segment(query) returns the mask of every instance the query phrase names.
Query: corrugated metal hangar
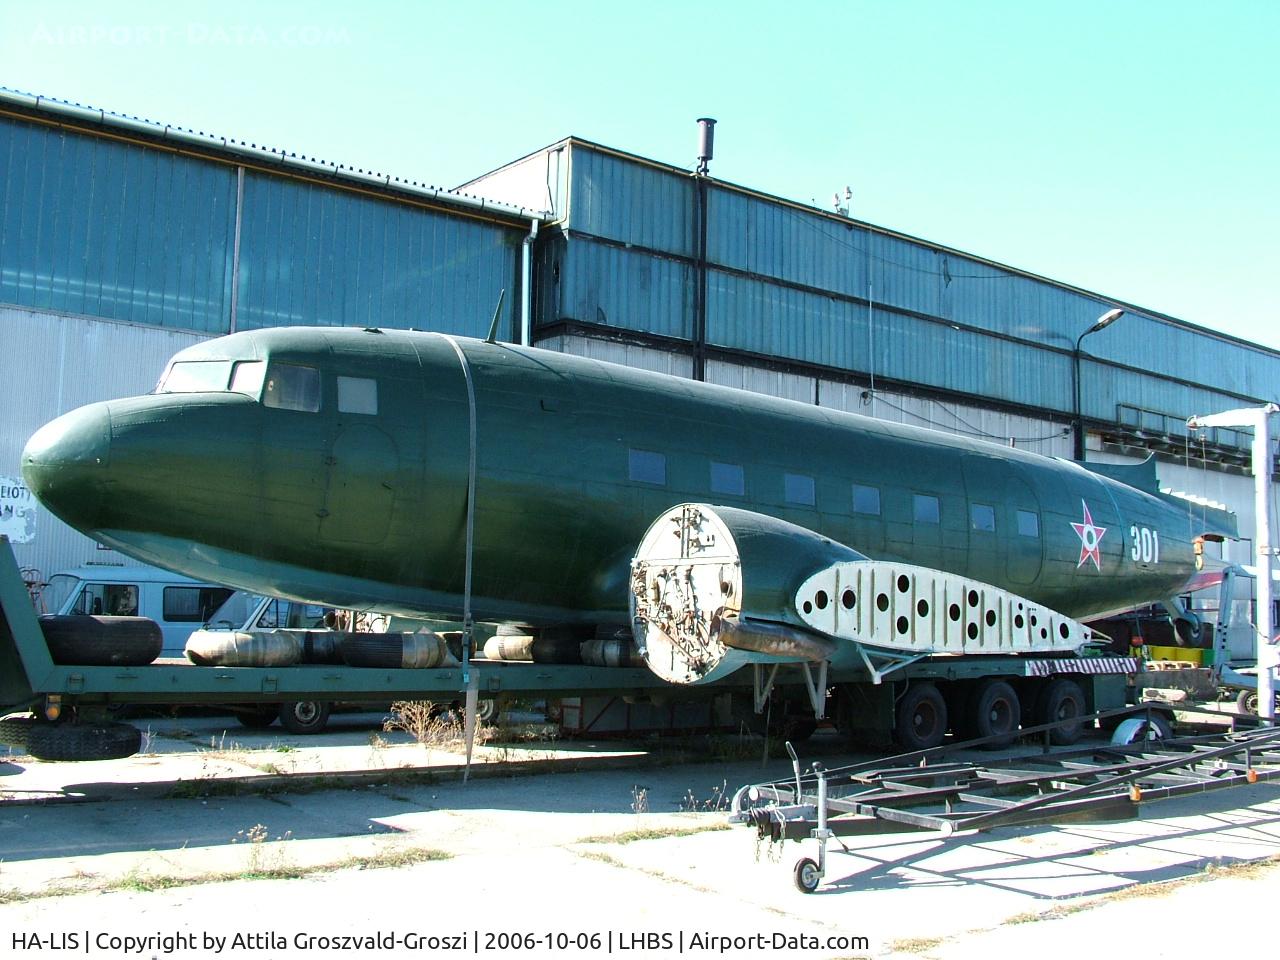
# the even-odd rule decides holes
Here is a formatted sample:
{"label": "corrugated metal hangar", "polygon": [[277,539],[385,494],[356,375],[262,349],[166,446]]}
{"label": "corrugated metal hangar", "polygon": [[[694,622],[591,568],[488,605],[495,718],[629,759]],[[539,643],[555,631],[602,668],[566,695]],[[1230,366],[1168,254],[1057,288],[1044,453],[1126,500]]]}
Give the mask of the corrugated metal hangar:
{"label": "corrugated metal hangar", "polygon": [[[22,447],[39,425],[81,403],[150,390],[171,353],[201,339],[237,330],[289,324],[409,327],[484,337],[503,289],[500,328],[505,338],[570,352],[1015,445],[1052,456],[1072,456],[1077,385],[1088,459],[1125,463],[1157,453],[1163,485],[1228,504],[1249,533],[1254,524],[1248,436],[1223,428],[1189,436],[1186,417],[1276,400],[1280,353],[1119,301],[885,229],[571,137],[450,191],[179,128],[0,89],[0,314],[9,348],[0,359],[7,416],[0,430],[0,478],[17,478]],[[16,546],[20,562],[48,574],[88,559],[117,559],[42,512],[32,541]],[[1122,320],[1081,340],[1100,315],[1119,306]],[[1230,559],[1250,561],[1251,544],[1226,545]]]}

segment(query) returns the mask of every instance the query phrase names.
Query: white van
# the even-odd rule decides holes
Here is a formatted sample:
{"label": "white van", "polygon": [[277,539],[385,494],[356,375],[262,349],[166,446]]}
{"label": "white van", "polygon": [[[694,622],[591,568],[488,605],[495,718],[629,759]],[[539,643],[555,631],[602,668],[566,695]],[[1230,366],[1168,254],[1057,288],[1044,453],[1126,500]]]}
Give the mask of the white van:
{"label": "white van", "polygon": [[65,615],[141,616],[151,619],[160,627],[163,637],[162,657],[183,657],[185,643],[192,631],[208,621],[211,616],[233,593],[232,589],[196,581],[181,575],[146,566],[87,565],[57,573],[50,578],[41,595],[42,613]]}

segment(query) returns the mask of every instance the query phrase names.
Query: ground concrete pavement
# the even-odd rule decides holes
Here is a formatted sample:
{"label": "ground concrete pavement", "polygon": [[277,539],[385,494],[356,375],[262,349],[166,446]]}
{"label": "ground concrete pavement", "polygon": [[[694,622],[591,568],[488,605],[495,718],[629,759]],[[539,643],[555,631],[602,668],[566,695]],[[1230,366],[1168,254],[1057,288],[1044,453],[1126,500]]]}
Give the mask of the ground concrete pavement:
{"label": "ground concrete pavement", "polygon": [[[814,844],[758,845],[753,830],[725,827],[722,796],[742,783],[787,775],[788,764],[740,759],[673,764],[607,744],[526,744],[535,761],[578,771],[508,776],[500,763],[467,784],[451,778],[456,756],[401,742],[370,746],[377,724],[310,740],[235,732],[231,747],[204,721],[182,720],[190,736],[171,737],[157,724],[152,742],[166,754],[101,764],[55,765],[16,760],[0,770],[0,878],[0,955],[22,957],[84,955],[202,957],[425,956],[459,945],[475,955],[518,956],[626,953],[635,956],[894,956],[948,957],[1121,955],[1186,956],[1197,941],[1222,946],[1241,926],[1264,920],[1280,880],[1280,809],[1280,784],[1262,784],[1143,806],[1144,818],[1120,823],[1002,829],[979,835],[889,835],[860,840],[853,853],[834,852],[823,886],[812,896],[792,887],[791,865]],[[307,787],[232,794],[222,792],[230,781],[279,776],[262,767],[289,760],[295,771],[367,770],[348,780],[309,780]],[[426,761],[436,777],[395,772],[405,763]],[[63,796],[80,802],[16,803],[10,798]],[[510,765],[514,748],[488,748]],[[372,751],[384,765],[386,777],[366,763]]]}

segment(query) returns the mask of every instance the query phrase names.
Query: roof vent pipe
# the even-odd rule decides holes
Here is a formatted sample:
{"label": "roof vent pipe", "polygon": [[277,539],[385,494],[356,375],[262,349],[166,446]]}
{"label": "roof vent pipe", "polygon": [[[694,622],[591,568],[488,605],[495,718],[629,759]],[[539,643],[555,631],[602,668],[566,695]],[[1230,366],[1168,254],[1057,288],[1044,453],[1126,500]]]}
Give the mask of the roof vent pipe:
{"label": "roof vent pipe", "polygon": [[696,120],[700,127],[699,136],[699,144],[698,163],[696,171],[699,175],[707,175],[709,162],[713,157],[714,147],[714,128],[716,123],[715,119],[703,117]]}

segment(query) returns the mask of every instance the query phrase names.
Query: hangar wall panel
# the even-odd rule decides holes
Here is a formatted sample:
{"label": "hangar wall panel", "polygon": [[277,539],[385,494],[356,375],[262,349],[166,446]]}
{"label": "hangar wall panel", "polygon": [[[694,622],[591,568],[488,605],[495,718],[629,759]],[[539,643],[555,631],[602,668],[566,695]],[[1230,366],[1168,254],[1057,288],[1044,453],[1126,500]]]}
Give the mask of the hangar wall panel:
{"label": "hangar wall panel", "polygon": [[579,336],[561,335],[540,340],[537,345],[545,349],[685,378],[692,378],[693,366],[692,358],[677,353],[630,344]]}
{"label": "hangar wall panel", "polygon": [[314,184],[248,173],[245,178],[236,329],[297,324],[408,327],[485,337],[501,292],[505,287],[502,330],[509,330],[518,300],[514,287],[522,236],[511,228],[335,190]]}
{"label": "hangar wall panel", "polygon": [[[172,353],[207,338],[195,333],[0,306],[0,325],[9,344],[22,346],[0,352],[0,393],[6,414],[4,431],[0,431],[0,476],[21,477],[21,452],[28,438],[43,424],[79,406],[102,400],[147,393],[153,388]],[[101,562],[126,562],[117,552],[98,550],[94,542],[68,527],[42,507],[38,507],[35,538],[31,543],[13,545],[20,565],[38,568],[45,576],[89,560]]]}
{"label": "hangar wall panel", "polygon": [[226,332],[229,313],[236,186],[235,168],[0,116],[0,302],[152,325],[209,332]]}
{"label": "hangar wall panel", "polygon": [[571,230],[584,231],[593,235],[669,253],[692,257],[696,254],[693,225],[695,192],[691,175],[680,176],[666,170],[576,145],[571,152],[570,173],[569,225]]}
{"label": "hangar wall panel", "polygon": [[624,249],[571,235],[553,257],[551,287],[555,292],[552,316],[543,316],[544,322],[567,319],[687,340],[692,337],[693,326],[694,270],[690,264],[640,251]]}

